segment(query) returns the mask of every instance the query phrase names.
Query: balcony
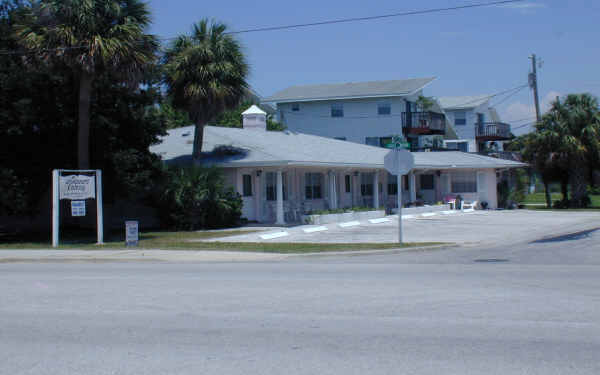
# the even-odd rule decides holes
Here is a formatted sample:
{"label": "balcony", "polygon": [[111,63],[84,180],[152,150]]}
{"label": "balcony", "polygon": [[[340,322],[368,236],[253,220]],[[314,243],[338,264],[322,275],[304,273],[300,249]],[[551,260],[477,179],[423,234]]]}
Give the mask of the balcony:
{"label": "balcony", "polygon": [[479,123],[475,125],[476,133],[476,137],[477,141],[492,141],[509,140],[511,137],[511,128],[509,124],[498,122],[490,122],[486,123]]}
{"label": "balcony", "polygon": [[444,135],[446,128],[446,119],[444,114],[428,111],[426,112],[402,112],[402,121],[403,133],[406,135]]}

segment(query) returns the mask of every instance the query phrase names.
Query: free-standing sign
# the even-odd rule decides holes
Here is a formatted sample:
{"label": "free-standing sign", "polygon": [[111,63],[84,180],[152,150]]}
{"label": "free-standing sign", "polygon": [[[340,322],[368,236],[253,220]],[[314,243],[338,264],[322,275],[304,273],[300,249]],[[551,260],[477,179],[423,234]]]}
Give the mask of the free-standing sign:
{"label": "free-standing sign", "polygon": [[387,171],[397,176],[397,188],[398,215],[399,237],[399,243],[403,243],[402,224],[402,193],[401,176],[409,173],[414,167],[414,157],[412,153],[402,148],[400,142],[396,142],[396,148],[388,153],[384,159],[384,166]]}
{"label": "free-standing sign", "polygon": [[[97,208],[97,240],[98,244],[103,244],[103,208],[102,185],[102,175],[101,170],[62,170],[58,169],[52,171],[52,246],[56,248],[59,244],[60,208],[60,199],[68,199],[72,201],[71,209],[72,216],[85,216],[85,203],[84,199],[95,199]],[[63,177],[63,173],[69,174]]]}
{"label": "free-standing sign", "polygon": [[138,221],[127,221],[125,222],[126,226],[126,246],[137,246],[138,244],[139,237],[138,232],[139,234],[139,228]]}
{"label": "free-standing sign", "polygon": [[77,175],[69,175],[67,176],[60,176],[60,199],[80,200],[85,199],[91,199],[95,198],[96,189],[95,184],[95,176]]}
{"label": "free-standing sign", "polygon": [[82,217],[86,215],[86,210],[85,201],[71,201],[71,215],[74,217]]}

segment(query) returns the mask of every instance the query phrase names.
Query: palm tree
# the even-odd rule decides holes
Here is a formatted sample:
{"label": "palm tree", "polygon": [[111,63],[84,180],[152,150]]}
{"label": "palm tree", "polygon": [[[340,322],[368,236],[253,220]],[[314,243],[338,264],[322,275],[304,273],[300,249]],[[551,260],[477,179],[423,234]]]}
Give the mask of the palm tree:
{"label": "palm tree", "polygon": [[194,158],[200,158],[205,124],[223,111],[235,108],[243,97],[248,85],[246,81],[249,68],[242,50],[241,44],[230,34],[226,33],[226,25],[204,19],[194,25],[191,35],[181,35],[172,44],[165,53],[164,62],[164,82],[175,107],[187,111],[195,125],[195,132],[193,152]]}
{"label": "palm tree", "polygon": [[571,94],[561,103],[558,99],[553,103],[551,109],[543,116],[542,121],[537,127],[537,131],[547,144],[552,145],[553,151],[559,159],[566,160],[569,170],[569,184],[571,188],[571,198],[568,203],[572,207],[585,207],[590,203],[587,191],[587,178],[590,174],[588,169],[596,167],[592,164],[597,160],[600,154],[600,118],[597,99],[589,94]]}
{"label": "palm tree", "polygon": [[17,25],[17,36],[23,46],[29,49],[42,60],[51,62],[57,60],[72,68],[78,77],[79,86],[78,137],[78,165],[81,170],[89,168],[90,105],[94,79],[99,74],[106,72],[117,74],[119,78],[133,84],[140,78],[140,74],[149,63],[155,60],[158,44],[157,37],[144,33],[151,21],[147,5],[139,0],[43,0],[34,2],[23,25]]}

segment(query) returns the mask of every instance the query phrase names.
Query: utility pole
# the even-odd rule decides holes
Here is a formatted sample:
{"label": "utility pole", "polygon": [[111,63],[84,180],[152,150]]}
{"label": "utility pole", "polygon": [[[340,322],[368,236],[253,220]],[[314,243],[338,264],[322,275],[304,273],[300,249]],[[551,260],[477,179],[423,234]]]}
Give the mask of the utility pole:
{"label": "utility pole", "polygon": [[540,110],[538,90],[537,73],[537,65],[536,56],[537,55],[533,54],[529,57],[532,61],[532,73],[529,74],[529,86],[533,89],[535,104],[536,114],[536,118],[537,122],[541,121],[541,117]]}

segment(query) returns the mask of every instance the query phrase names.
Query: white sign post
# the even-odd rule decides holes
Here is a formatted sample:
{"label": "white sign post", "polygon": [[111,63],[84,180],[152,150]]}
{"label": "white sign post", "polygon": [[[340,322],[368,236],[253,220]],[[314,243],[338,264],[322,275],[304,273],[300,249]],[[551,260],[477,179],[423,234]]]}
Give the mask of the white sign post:
{"label": "white sign post", "polygon": [[398,209],[399,243],[403,243],[402,222],[402,175],[408,174],[414,167],[414,157],[411,152],[401,148],[400,142],[395,142],[398,146],[387,154],[384,159],[384,166],[387,171],[397,176],[397,195]]}
{"label": "white sign post", "polygon": [[[96,199],[97,207],[97,240],[98,244],[103,244],[103,210],[101,170],[59,170],[52,171],[52,193],[53,197],[52,202],[52,247],[58,247],[59,243],[60,209],[60,200],[64,199],[71,200],[71,212],[73,216],[85,216],[85,199]],[[85,175],[81,173],[92,173],[96,176]],[[70,173],[64,177],[62,173]]]}

